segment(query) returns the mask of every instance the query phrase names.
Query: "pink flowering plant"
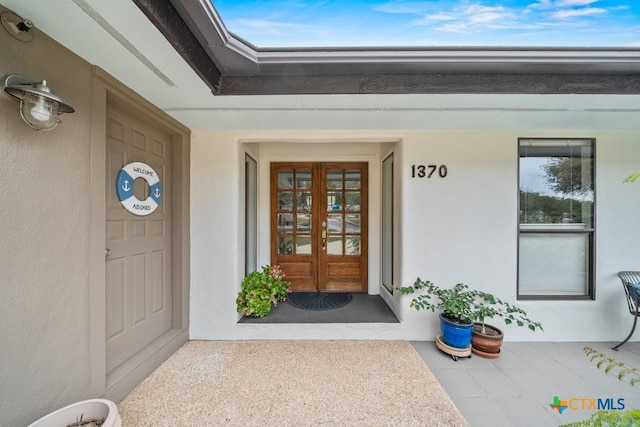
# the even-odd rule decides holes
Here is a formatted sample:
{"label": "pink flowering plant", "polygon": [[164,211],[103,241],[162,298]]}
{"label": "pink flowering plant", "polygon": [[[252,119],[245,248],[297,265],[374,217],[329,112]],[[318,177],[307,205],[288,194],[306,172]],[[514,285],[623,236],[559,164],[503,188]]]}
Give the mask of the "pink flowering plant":
{"label": "pink flowering plant", "polygon": [[243,279],[241,286],[241,290],[238,294],[236,301],[237,311],[242,313],[247,316],[258,317],[263,317],[269,313],[273,307],[279,302],[285,301],[291,290],[289,282],[285,280],[285,272],[281,269],[279,265],[263,265],[260,271],[256,271],[249,274]]}

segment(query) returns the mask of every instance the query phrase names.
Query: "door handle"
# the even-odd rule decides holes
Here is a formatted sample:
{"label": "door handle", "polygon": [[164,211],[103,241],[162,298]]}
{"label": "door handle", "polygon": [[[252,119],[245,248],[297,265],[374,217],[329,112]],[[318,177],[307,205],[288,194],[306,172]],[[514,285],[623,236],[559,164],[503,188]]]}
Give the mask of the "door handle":
{"label": "door handle", "polygon": [[105,248],[105,257],[107,257],[111,255],[111,249],[107,248]]}
{"label": "door handle", "polygon": [[321,234],[322,238],[322,249],[325,250],[326,248],[326,230],[323,230]]}

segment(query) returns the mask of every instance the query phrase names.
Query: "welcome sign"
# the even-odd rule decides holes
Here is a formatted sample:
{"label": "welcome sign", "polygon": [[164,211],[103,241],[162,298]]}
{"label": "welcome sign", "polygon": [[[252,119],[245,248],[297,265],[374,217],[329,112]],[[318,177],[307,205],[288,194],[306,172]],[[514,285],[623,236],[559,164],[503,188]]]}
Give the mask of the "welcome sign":
{"label": "welcome sign", "polygon": [[[156,210],[161,200],[162,194],[162,188],[160,180],[155,170],[150,166],[142,162],[133,162],[124,166],[118,174],[116,181],[116,190],[118,198],[124,208],[129,212],[135,215],[144,216],[151,214]],[[148,183],[149,196],[144,200],[140,200],[134,195],[133,188],[134,181],[139,178],[143,179]]]}

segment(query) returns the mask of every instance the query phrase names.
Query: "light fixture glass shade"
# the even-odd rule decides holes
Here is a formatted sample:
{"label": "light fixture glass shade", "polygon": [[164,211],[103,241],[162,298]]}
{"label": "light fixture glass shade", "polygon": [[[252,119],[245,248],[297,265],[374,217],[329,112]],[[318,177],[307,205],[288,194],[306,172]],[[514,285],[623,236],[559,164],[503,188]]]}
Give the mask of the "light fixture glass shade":
{"label": "light fixture glass shade", "polygon": [[56,127],[60,121],[58,117],[63,113],[72,113],[76,110],[65,101],[51,92],[45,79],[40,82],[29,82],[24,76],[16,75],[7,75],[4,80],[4,91],[9,95],[20,102],[20,113],[24,121],[32,128],[38,130],[50,130]]}
{"label": "light fixture glass shade", "polygon": [[25,93],[21,101],[21,117],[33,128],[39,130],[49,130],[55,128],[60,121],[58,118],[59,113],[58,108],[58,103],[55,101],[33,93]]}

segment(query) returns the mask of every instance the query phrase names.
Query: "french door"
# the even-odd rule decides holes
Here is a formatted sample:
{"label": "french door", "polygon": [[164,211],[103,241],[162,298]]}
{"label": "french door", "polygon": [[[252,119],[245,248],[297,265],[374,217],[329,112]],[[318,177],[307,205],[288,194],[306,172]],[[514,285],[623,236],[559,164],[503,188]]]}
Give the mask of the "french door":
{"label": "french door", "polygon": [[281,265],[294,291],[348,292],[366,292],[367,288],[368,172],[368,164],[361,162],[333,162],[329,163],[307,162],[271,163],[271,255],[272,263]]}

